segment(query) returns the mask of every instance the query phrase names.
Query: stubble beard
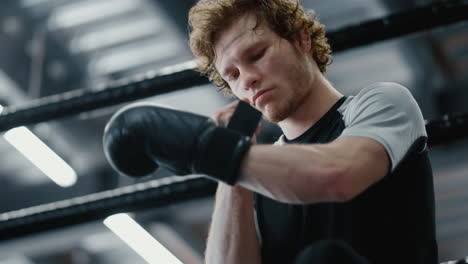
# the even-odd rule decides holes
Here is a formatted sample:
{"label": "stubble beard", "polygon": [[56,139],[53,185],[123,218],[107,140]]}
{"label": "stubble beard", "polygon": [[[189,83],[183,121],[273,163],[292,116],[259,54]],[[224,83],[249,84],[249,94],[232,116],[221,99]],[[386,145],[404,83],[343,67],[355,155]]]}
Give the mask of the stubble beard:
{"label": "stubble beard", "polygon": [[274,124],[276,124],[284,120],[290,116],[297,111],[300,106],[305,102],[310,92],[310,90],[305,87],[297,87],[289,100],[279,105],[277,110],[271,108],[267,108],[264,117],[266,120]]}
{"label": "stubble beard", "polygon": [[311,73],[304,69],[308,67],[303,67],[306,59],[304,58],[302,53],[295,47],[293,47],[294,54],[298,61],[302,62],[294,65],[296,67],[291,67],[289,76],[296,76],[288,80],[292,83],[296,83],[296,85],[292,87],[293,91],[290,98],[286,98],[287,102],[279,102],[277,110],[271,108],[267,108],[264,117],[269,122],[276,124],[284,120],[296,112],[301,105],[305,103],[306,99],[309,97],[311,92],[310,87],[307,87],[307,83],[295,82],[303,76]]}

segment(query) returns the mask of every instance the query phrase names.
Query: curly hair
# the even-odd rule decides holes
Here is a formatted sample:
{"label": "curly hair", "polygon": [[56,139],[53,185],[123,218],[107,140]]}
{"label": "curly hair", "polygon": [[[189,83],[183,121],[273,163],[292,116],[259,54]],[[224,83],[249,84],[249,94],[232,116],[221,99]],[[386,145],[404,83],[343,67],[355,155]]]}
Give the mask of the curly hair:
{"label": "curly hair", "polygon": [[225,95],[233,95],[228,83],[221,76],[214,65],[215,54],[214,47],[218,33],[227,27],[237,19],[248,14],[253,14],[257,17],[257,21],[265,21],[272,30],[282,38],[292,41],[297,37],[297,33],[307,27],[311,35],[312,44],[312,57],[317,64],[320,71],[324,73],[331,60],[331,49],[325,34],[325,26],[319,22],[314,11],[306,12],[297,0],[200,0],[196,5],[192,7],[189,13],[190,40],[190,47],[197,60],[197,70],[208,77],[210,81],[219,87],[225,89]]}

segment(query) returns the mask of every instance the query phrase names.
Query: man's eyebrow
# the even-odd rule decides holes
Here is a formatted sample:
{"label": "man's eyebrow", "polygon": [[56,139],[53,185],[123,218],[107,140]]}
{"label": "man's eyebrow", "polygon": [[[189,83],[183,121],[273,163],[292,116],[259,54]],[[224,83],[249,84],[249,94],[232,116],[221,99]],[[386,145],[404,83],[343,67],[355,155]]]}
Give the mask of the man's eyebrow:
{"label": "man's eyebrow", "polygon": [[[238,55],[240,57],[244,57],[246,53],[247,54],[251,52],[256,49],[263,44],[263,41],[255,41],[253,42],[248,44],[240,49]],[[223,67],[225,68],[221,70],[223,71],[218,70],[221,76],[225,76],[228,75],[229,71],[229,66],[227,67]],[[227,64],[229,65],[229,63]],[[222,66],[221,68],[223,68]]]}
{"label": "man's eyebrow", "polygon": [[240,51],[240,56],[242,56],[246,54],[251,52],[256,49],[264,43],[261,41],[256,41],[254,42],[249,44]]}

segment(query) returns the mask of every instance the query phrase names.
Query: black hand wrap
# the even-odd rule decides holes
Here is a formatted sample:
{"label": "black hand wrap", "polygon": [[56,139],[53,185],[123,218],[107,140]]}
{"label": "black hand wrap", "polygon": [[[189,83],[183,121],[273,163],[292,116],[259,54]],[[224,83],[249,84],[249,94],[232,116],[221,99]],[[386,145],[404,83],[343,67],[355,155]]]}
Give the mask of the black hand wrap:
{"label": "black hand wrap", "polygon": [[251,146],[251,138],[243,135],[239,132],[220,127],[211,127],[200,136],[200,143],[193,169],[193,173],[202,173],[222,181],[228,184],[233,185],[237,181],[239,169],[244,156]]}
{"label": "black hand wrap", "polygon": [[[218,171],[216,172],[210,173],[214,175],[224,175],[224,179],[223,181],[229,184],[235,184],[239,176],[239,171],[241,163],[245,154],[250,148],[250,136],[252,136],[257,127],[262,115],[261,113],[253,108],[248,104],[240,100],[236,109],[227,126],[233,132],[216,138],[220,138],[219,142],[213,142],[213,144],[207,144],[207,146],[213,146],[213,149],[207,150],[211,153],[221,153],[228,149],[232,150],[230,156],[221,154],[217,155],[215,164],[210,164],[203,170]],[[237,132],[249,138],[244,137],[240,140],[236,139]],[[222,164],[228,164],[230,159],[231,162],[230,166],[225,166]],[[208,166],[212,166],[209,170]],[[224,139],[224,146],[223,147],[223,141]]]}

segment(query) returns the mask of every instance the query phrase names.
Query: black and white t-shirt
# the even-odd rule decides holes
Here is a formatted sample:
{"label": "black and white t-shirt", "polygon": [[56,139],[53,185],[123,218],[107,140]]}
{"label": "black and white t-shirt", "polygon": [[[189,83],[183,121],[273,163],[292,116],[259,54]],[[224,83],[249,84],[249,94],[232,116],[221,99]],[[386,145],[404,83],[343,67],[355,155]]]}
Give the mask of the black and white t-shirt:
{"label": "black and white t-shirt", "polygon": [[426,146],[427,136],[424,122],[420,109],[409,91],[403,86],[393,83],[378,83],[364,88],[355,96],[343,97],[317,122],[298,138],[291,140],[281,136],[277,144],[329,143],[339,137],[356,136],[371,138],[383,145],[387,152],[391,162],[391,170],[383,179],[350,201],[343,203],[321,203],[306,205],[296,205],[278,202],[255,193],[256,220],[261,241],[263,263],[292,263],[295,257],[304,246],[323,239],[335,239],[342,240],[349,244],[361,255],[365,257],[372,263],[437,263],[437,246],[435,238],[434,197],[432,174]]}

